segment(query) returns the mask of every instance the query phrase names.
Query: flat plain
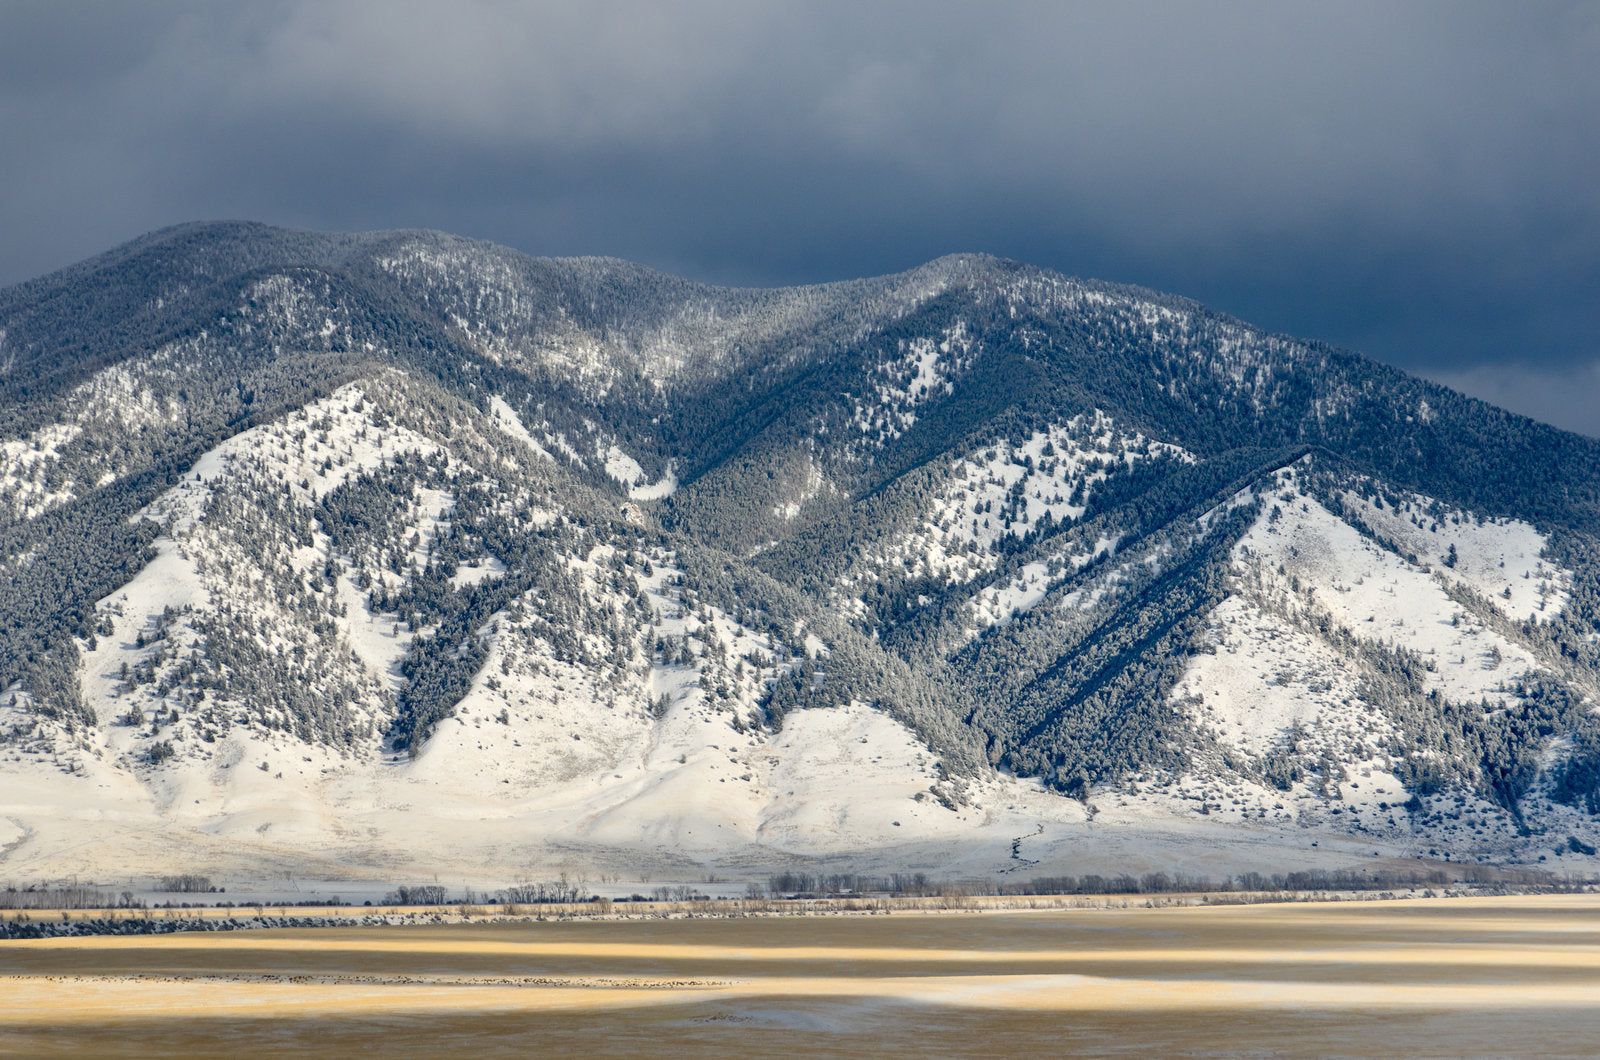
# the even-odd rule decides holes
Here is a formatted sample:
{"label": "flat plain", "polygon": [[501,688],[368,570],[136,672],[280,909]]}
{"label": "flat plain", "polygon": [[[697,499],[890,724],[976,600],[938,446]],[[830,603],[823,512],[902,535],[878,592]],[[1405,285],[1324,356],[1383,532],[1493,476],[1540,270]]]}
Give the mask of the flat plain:
{"label": "flat plain", "polygon": [[827,1056],[1166,1055],[1195,1056],[1592,1056],[1600,1045],[1600,895],[1558,895],[1022,912],[896,912],[880,915],[536,921],[70,938],[0,943],[0,1054],[11,1056],[415,1055],[740,1056],[778,1053]]}

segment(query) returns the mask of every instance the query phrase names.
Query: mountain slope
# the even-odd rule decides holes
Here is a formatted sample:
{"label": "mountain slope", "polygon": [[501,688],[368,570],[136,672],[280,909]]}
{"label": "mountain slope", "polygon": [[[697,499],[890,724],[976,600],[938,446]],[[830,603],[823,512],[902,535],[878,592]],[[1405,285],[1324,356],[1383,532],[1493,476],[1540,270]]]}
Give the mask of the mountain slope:
{"label": "mountain slope", "polygon": [[535,862],[763,865],[803,856],[952,872],[1131,858],[1158,867],[1192,855],[1217,870],[1361,852],[1520,861],[1579,857],[1600,830],[1600,444],[1514,416],[1342,351],[1267,334],[1184,300],[967,255],[894,276],[800,289],[720,290],[609,259],[542,259],[431,232],[316,235],[223,223],[164,230],[76,267],[0,293],[0,761],[12,872],[143,863],[170,848],[199,863],[456,864],[502,873]]}

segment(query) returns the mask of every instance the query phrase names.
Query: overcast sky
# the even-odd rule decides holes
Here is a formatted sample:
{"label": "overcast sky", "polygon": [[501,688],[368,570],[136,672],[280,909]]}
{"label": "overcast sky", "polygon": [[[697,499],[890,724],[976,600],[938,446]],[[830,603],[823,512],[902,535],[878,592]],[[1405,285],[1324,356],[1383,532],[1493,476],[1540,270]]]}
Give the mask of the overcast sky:
{"label": "overcast sky", "polygon": [[1600,436],[1600,11],[1594,3],[1196,3],[684,2],[403,2],[101,3],[0,1],[0,284],[43,274],[164,224],[233,217],[330,230],[430,226],[543,254],[613,254],[712,282],[770,285],[894,272],[950,251],[979,250],[1083,275],[1175,291],[1270,328],[1341,344],[1564,426]]}

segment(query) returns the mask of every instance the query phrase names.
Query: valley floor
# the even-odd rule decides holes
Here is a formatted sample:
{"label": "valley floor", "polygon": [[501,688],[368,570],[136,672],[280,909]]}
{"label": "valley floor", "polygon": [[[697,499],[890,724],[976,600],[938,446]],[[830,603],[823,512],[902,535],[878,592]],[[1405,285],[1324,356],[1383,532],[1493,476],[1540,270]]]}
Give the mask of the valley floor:
{"label": "valley floor", "polygon": [[388,1055],[750,1055],[775,1052],[836,1056],[1098,1055],[1591,1056],[1600,1020],[1600,900],[1591,894],[1253,906],[887,915],[858,917],[506,923],[65,939],[0,944],[0,1048],[9,1055],[345,1055],[373,1049]]}

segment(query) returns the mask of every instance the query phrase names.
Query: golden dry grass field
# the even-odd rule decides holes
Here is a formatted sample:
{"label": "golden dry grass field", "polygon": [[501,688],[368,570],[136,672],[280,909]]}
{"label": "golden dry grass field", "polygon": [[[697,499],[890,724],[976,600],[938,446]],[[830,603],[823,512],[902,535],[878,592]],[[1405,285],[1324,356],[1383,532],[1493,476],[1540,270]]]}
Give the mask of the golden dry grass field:
{"label": "golden dry grass field", "polygon": [[461,1055],[466,1056],[1061,1056],[1591,1056],[1600,1051],[1600,896],[1571,895],[1032,912],[899,913],[869,916],[509,922],[58,939],[0,943],[0,1055],[55,1056]]}

